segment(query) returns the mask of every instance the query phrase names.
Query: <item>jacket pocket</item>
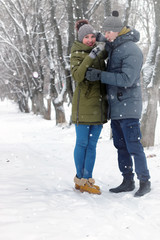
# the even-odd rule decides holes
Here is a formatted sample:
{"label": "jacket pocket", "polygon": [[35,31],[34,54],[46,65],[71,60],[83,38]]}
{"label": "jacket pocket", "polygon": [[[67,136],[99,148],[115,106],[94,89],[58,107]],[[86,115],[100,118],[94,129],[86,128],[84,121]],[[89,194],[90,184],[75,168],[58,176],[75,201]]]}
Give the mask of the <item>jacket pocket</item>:
{"label": "jacket pocket", "polygon": [[88,85],[88,86],[85,93],[85,97],[88,98],[92,89],[92,86],[94,85]]}
{"label": "jacket pocket", "polygon": [[129,141],[133,142],[137,141],[141,141],[140,140],[142,136],[141,135],[140,127],[140,123],[138,122],[135,123],[134,121],[133,123],[129,123],[127,126],[127,133]]}
{"label": "jacket pocket", "polygon": [[84,81],[84,82],[80,84],[81,93],[84,97],[88,98],[92,90],[93,84],[91,84],[87,81]]}

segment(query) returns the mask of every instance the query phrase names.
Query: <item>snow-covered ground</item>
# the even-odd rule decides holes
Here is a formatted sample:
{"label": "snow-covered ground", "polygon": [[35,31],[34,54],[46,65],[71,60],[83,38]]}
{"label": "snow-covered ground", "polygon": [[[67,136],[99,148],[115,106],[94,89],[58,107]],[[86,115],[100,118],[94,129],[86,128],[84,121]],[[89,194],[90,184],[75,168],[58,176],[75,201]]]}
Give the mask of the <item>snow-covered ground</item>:
{"label": "snow-covered ground", "polygon": [[94,172],[95,183],[101,186],[102,195],[91,195],[87,193],[82,193],[74,189],[73,179],[75,174],[75,170],[73,158],[73,152],[75,140],[74,126],[62,128],[56,127],[54,120],[48,121],[31,114],[20,113],[14,104],[5,101],[0,103],[0,239],[3,240],[152,240],[158,240],[160,235],[160,144],[145,150],[151,175],[152,191],[144,197],[138,198],[134,198],[133,196],[138,187],[138,182],[136,178],[136,187],[135,191],[127,193],[113,194],[108,191],[110,187],[114,187],[121,183],[122,179],[117,166],[116,153],[111,140],[109,140],[109,123],[104,126],[97,148],[97,157]]}

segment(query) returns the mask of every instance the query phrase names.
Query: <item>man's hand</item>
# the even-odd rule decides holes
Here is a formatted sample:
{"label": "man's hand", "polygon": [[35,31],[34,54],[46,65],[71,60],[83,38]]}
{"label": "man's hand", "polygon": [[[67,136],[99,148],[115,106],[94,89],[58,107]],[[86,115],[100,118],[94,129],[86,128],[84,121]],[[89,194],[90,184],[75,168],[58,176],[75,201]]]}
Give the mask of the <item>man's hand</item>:
{"label": "man's hand", "polygon": [[96,34],[96,41],[99,42],[106,42],[107,40],[103,34],[99,32]]}
{"label": "man's hand", "polygon": [[96,81],[101,80],[101,70],[99,70],[92,68],[88,68],[87,72],[86,73],[85,78],[90,81]]}

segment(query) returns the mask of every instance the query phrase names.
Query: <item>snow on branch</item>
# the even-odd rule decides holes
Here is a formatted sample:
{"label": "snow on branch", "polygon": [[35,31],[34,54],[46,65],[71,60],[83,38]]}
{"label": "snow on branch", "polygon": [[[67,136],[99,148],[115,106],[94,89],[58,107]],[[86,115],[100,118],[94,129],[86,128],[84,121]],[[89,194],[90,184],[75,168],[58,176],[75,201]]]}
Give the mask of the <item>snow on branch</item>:
{"label": "snow on branch", "polygon": [[25,18],[21,11],[16,7],[15,3],[11,0],[10,1],[17,12],[22,18],[23,20]]}
{"label": "snow on branch", "polygon": [[5,66],[7,69],[8,69],[14,74],[15,71],[10,67],[4,59],[1,53],[0,57],[2,62]]}
{"label": "snow on branch", "polygon": [[144,64],[142,69],[143,77],[144,82],[147,87],[151,81],[153,74],[155,65],[157,49],[158,46],[157,45],[156,32],[153,36],[152,42],[148,52],[147,58],[145,64]]}
{"label": "snow on branch", "polygon": [[8,45],[12,47],[12,49],[16,51],[19,55],[20,57],[28,67],[30,70],[30,68],[27,62],[23,56],[22,55],[22,54],[17,47],[10,42],[5,39],[1,36],[0,37],[1,40],[2,38],[2,41],[0,40],[0,43],[3,43]]}
{"label": "snow on branch", "polygon": [[102,0],[96,0],[92,5],[90,9],[86,12],[86,16],[87,15],[90,17],[95,11],[99,6],[101,4]]}
{"label": "snow on branch", "polygon": [[13,21],[23,32],[24,34],[25,32],[25,31],[23,27],[12,14],[5,2],[2,0],[0,0],[0,1],[3,5],[7,11],[9,15]]}

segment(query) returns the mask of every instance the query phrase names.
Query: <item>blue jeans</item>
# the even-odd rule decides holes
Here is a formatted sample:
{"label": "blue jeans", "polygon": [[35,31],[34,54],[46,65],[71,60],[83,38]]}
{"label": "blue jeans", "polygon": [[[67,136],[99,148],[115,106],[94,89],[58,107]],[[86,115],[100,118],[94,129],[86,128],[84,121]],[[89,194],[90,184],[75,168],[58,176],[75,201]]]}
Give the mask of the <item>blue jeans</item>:
{"label": "blue jeans", "polygon": [[79,178],[84,178],[89,179],[87,178],[92,178],[93,167],[94,167],[96,155],[96,146],[102,129],[102,125],[82,125],[78,124],[80,125],[75,125],[76,131],[76,143],[74,151],[74,158],[76,169],[77,174],[75,175]]}
{"label": "blue jeans", "polygon": [[132,159],[134,159],[135,167],[135,171],[137,175],[137,178],[142,181],[147,181],[150,177],[145,154],[141,142],[140,143],[141,135],[139,119],[123,119],[121,120],[113,120],[111,121],[111,125],[113,137],[114,146],[117,148],[118,152],[118,165],[124,179],[128,179],[132,180],[134,176],[133,171],[133,164]]}

